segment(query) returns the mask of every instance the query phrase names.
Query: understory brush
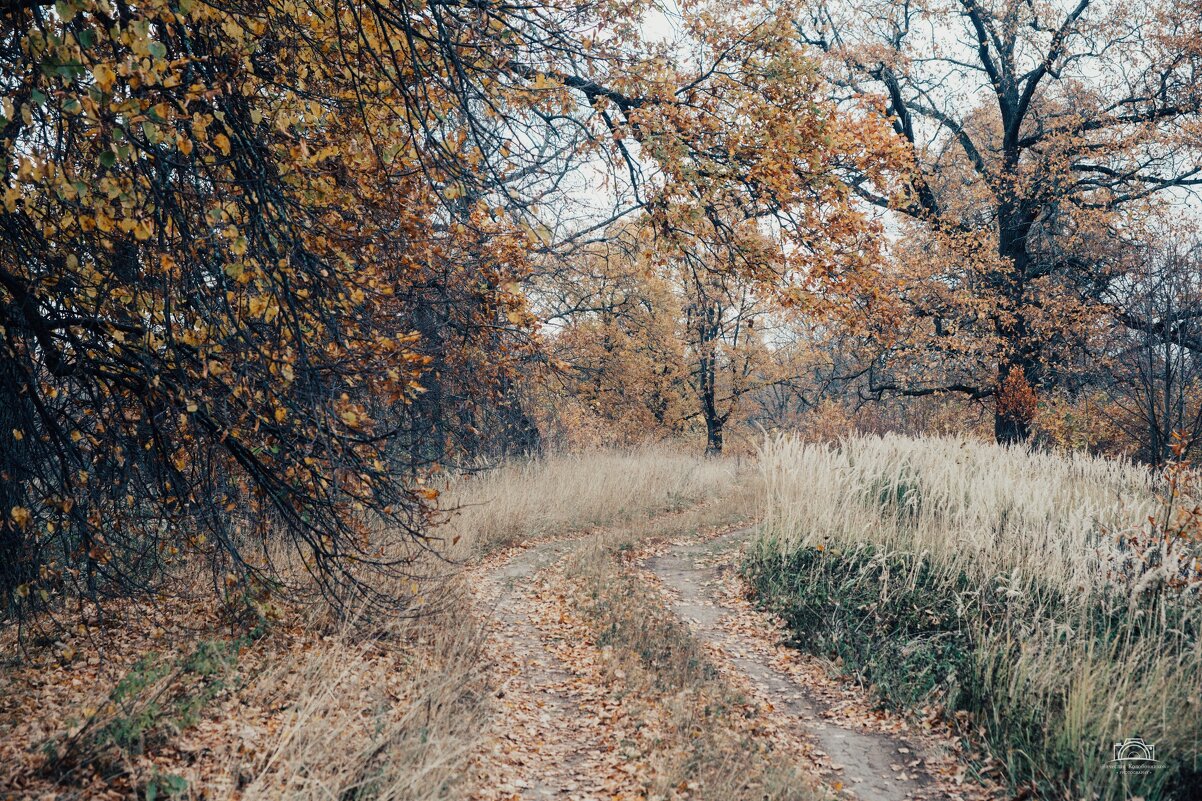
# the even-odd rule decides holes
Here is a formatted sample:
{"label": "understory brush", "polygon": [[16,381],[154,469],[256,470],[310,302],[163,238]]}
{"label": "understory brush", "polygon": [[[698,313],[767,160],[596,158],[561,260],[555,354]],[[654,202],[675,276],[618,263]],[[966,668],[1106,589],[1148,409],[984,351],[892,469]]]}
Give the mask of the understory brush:
{"label": "understory brush", "polygon": [[[1135,465],[1075,455],[1036,454],[956,439],[852,438],[835,447],[808,445],[784,437],[767,443],[762,454],[764,526],[745,567],[761,602],[785,620],[796,646],[835,659],[889,703],[901,708],[941,705],[987,746],[1005,767],[1011,786],[1040,798],[1193,799],[1202,785],[1202,640],[1202,591],[1192,481],[1181,474],[1160,482]],[[1115,761],[1115,746],[1137,737],[1153,748],[1155,761]]]}

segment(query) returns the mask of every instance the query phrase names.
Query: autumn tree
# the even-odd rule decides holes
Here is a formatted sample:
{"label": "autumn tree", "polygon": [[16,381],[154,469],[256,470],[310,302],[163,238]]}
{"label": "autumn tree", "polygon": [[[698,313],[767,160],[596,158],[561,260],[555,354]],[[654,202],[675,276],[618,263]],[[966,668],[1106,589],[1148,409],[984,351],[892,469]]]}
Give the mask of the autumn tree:
{"label": "autumn tree", "polygon": [[115,593],[157,592],[171,563],[199,553],[222,584],[280,586],[277,557],[295,558],[335,600],[387,601],[389,584],[370,574],[404,575],[413,542],[424,538],[436,494],[422,485],[443,404],[430,401],[435,385],[464,404],[504,392],[502,384],[529,322],[518,287],[532,235],[515,220],[580,142],[579,126],[549,112],[563,99],[533,85],[528,65],[585,51],[579,33],[606,22],[589,7],[562,18],[552,7],[320,2],[211,5],[193,0],[153,0],[133,6],[117,0],[33,0],[0,4],[0,192],[0,358],[0,591],[10,614],[68,592],[99,599]]}
{"label": "autumn tree", "polygon": [[[904,337],[889,331],[872,331],[880,345],[872,383],[878,391],[913,396],[948,392],[995,400],[995,435],[1006,443],[1027,438],[1033,397],[1058,381],[1077,332],[1089,332],[1099,316],[1143,324],[1105,301],[1116,261],[1104,257],[1124,227],[1141,218],[1160,196],[1202,185],[1199,112],[1202,106],[1202,7],[1187,1],[1125,3],[1094,0],[1034,3],[1017,0],[939,0],[917,3],[881,2],[820,2],[797,20],[797,38],[825,54],[826,79],[847,107],[870,108],[892,127],[896,142],[911,153],[911,167],[897,186],[852,168],[844,177],[862,200],[900,216],[903,268],[880,282],[887,290],[862,318],[862,331],[873,327],[867,316],[912,320]],[[952,371],[915,369],[914,352],[952,355]]]}
{"label": "autumn tree", "polygon": [[[614,228],[603,243],[590,248],[573,259],[573,267],[542,278],[533,296],[553,328],[548,334],[554,356],[567,378],[565,391],[579,400],[622,441],[676,434],[700,427],[704,434],[707,454],[721,454],[728,423],[740,419],[742,397],[768,383],[763,369],[772,364],[756,323],[765,320],[772,291],[734,271],[671,249],[655,236],[648,216],[643,216]],[[749,258],[755,245],[741,242],[737,252]]]}
{"label": "autumn tree", "polygon": [[[560,64],[527,74],[541,85],[553,85],[586,102],[582,123],[595,136],[588,153],[603,156],[605,188],[615,199],[612,215],[548,220],[536,273],[584,281],[561,295],[547,315],[553,327],[568,325],[558,342],[578,358],[577,371],[594,377],[593,396],[632,400],[622,379],[607,382],[605,370],[596,368],[648,333],[626,309],[637,308],[619,297],[593,298],[594,288],[627,293],[631,287],[671,286],[682,311],[678,332],[696,405],[690,416],[707,423],[709,451],[719,452],[726,424],[744,393],[763,382],[746,357],[759,345],[751,320],[765,308],[793,308],[807,312],[824,306],[832,285],[850,294],[876,258],[880,227],[861,213],[837,171],[853,166],[875,177],[899,160],[877,120],[843,114],[821,96],[821,81],[806,50],[792,38],[792,7],[772,4],[740,6],[708,1],[688,8],[682,16],[678,41],[648,45],[637,69],[603,69],[590,76]],[[640,250],[613,255],[613,233],[629,223],[651,239]],[[593,262],[618,265],[619,283],[593,283],[589,274]],[[572,392],[582,392],[587,382],[577,380]],[[615,415],[597,399],[596,408]]]}
{"label": "autumn tree", "polygon": [[644,251],[650,240],[647,231],[636,222],[614,225],[604,239],[574,254],[556,270],[544,273],[534,280],[530,298],[546,324],[545,335],[553,364],[546,378],[552,391],[574,399],[584,413],[602,423],[612,441],[631,442],[680,432],[685,420],[688,389],[681,324],[681,299],[673,284],[651,270]]}
{"label": "autumn tree", "polygon": [[673,278],[681,298],[683,339],[690,387],[697,409],[695,413],[704,423],[707,455],[718,455],[723,450],[727,425],[739,411],[744,395],[773,381],[763,371],[771,363],[756,323],[763,324],[770,306],[771,291],[744,277],[740,269],[723,269],[714,261],[724,255],[753,262],[770,258],[771,243],[750,226],[728,244],[706,250],[663,251],[654,258]]}

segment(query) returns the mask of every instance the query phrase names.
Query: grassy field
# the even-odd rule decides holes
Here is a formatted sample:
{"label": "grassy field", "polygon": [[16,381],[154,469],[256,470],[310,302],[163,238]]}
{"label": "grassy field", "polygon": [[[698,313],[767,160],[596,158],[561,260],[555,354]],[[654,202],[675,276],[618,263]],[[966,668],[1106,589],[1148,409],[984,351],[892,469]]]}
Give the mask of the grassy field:
{"label": "grassy field", "polygon": [[680,509],[727,492],[735,478],[734,460],[708,459],[666,444],[630,450],[599,449],[516,462],[482,473],[461,475],[447,485],[443,505],[456,511],[443,537],[460,537],[453,554],[465,558],[555,534],[622,523]]}
{"label": "grassy field", "polygon": [[[1165,507],[1163,486],[1142,468],[1104,459],[1031,453],[957,439],[851,438],[836,446],[805,444],[786,437],[768,441],[763,451],[762,532],[747,561],[746,570],[764,605],[784,616],[798,647],[835,658],[891,704],[907,709],[944,704],[968,732],[980,735],[1005,766],[1013,788],[1044,798],[1198,798],[1202,781],[1202,658],[1198,534],[1190,497]],[[1140,773],[1111,764],[1113,743],[1137,736],[1154,746],[1159,763]],[[1190,493],[1189,476],[1183,476],[1177,490]]]}
{"label": "grassy field", "polygon": [[[419,567],[411,614],[337,618],[324,609],[265,597],[243,607],[241,617],[181,597],[152,608],[114,609],[105,620],[19,647],[7,631],[0,687],[0,788],[21,794],[84,798],[109,792],[140,797],[470,799],[489,729],[497,727],[496,689],[484,651],[488,612],[473,601],[472,567],[500,563],[506,548],[591,531],[547,571],[584,646],[606,654],[602,693],[627,709],[646,734],[633,749],[647,788],[668,798],[682,786],[694,799],[811,799],[811,781],[762,746],[740,698],[714,673],[699,645],[637,568],[635,555],[656,544],[760,517],[763,529],[745,564],[761,602],[784,616],[798,646],[831,657],[900,710],[946,707],[968,737],[993,749],[1015,790],[1043,799],[1197,798],[1202,672],[1196,522],[1185,499],[1166,511],[1163,485],[1139,468],[1112,461],[1019,452],[951,439],[851,439],[833,448],[783,438],[767,443],[757,465],[695,456],[667,447],[548,456],[459,477],[441,488],[449,516]],[[1120,772],[1110,762],[1113,742],[1137,736],[1154,745],[1160,763],[1146,773]]]}

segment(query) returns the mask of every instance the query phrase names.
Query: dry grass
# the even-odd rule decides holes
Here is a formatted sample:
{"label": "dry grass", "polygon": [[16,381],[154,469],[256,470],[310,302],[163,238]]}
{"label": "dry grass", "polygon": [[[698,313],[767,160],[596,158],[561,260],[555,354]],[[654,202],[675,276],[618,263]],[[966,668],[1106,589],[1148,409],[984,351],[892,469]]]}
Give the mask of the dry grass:
{"label": "dry grass", "polygon": [[[480,742],[488,714],[486,677],[480,669],[479,632],[470,616],[459,614],[398,624],[385,638],[358,639],[347,631],[328,646],[294,657],[287,667],[275,666],[273,674],[255,680],[254,692],[287,700],[289,710],[254,767],[254,775],[242,795],[245,800],[363,798],[417,801],[463,797],[471,786],[465,769]],[[399,650],[390,643],[394,641],[405,643]]]}
{"label": "dry grass", "polygon": [[617,524],[681,509],[727,491],[736,468],[734,461],[707,459],[664,444],[631,450],[592,450],[580,453],[555,455],[506,465],[490,472],[457,478],[445,489],[445,505],[458,509],[448,527],[448,538],[461,537],[459,554],[486,553],[540,537]]}
{"label": "dry grass", "polygon": [[889,436],[848,439],[839,447],[805,444],[785,436],[767,444],[762,461],[765,485],[763,532],[786,550],[801,544],[847,546],[870,541],[882,547],[922,553],[986,579],[1007,572],[1021,585],[1037,580],[1076,594],[1100,591],[1099,567],[1114,557],[1118,536],[1138,530],[1160,508],[1151,474],[1129,463],[1076,454],[1030,453],[970,440]]}
{"label": "dry grass", "polygon": [[[1152,535],[1147,516],[1163,514],[1157,481],[1137,466],[1077,455],[1035,454],[957,439],[850,438],[837,447],[807,445],[785,437],[767,443],[762,454],[764,528],[751,568],[760,589],[800,628],[799,641],[845,658],[849,666],[899,703],[922,703],[934,695],[965,711],[984,729],[1015,784],[1034,782],[1038,793],[1110,799],[1139,795],[1160,799],[1197,780],[1202,740],[1202,644],[1198,637],[1202,616],[1195,574],[1198,544],[1181,537]],[[1109,764],[1112,743],[1136,735],[1154,744],[1164,764],[1144,776],[1124,775]]]}

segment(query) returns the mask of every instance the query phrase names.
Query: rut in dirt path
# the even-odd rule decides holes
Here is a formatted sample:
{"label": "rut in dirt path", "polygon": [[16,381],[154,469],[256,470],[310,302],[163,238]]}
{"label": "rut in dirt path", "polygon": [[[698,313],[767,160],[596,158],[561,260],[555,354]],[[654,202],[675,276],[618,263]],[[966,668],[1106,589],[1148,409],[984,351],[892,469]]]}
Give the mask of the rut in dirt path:
{"label": "rut in dirt path", "polygon": [[[778,669],[746,639],[722,626],[731,611],[721,606],[715,585],[722,569],[737,557],[738,546],[753,534],[753,529],[744,529],[710,541],[679,546],[648,561],[646,566],[681,597],[676,610],[694,629],[699,638],[721,649],[735,669],[742,672],[756,689],[770,701],[777,714],[785,715],[829,758],[847,792],[861,801],[897,801],[944,798],[920,764],[910,767],[917,749],[910,743],[882,733],[854,728],[823,718],[826,706],[816,694],[789,674]],[[908,766],[899,772],[899,762]]]}
{"label": "rut in dirt path", "polygon": [[510,773],[494,788],[531,800],[571,797],[576,788],[574,777],[582,767],[582,753],[596,746],[594,732],[580,730],[572,724],[579,719],[577,704],[567,686],[569,677],[543,645],[539,633],[532,623],[525,593],[528,583],[537,572],[568,552],[574,543],[568,541],[558,541],[530,548],[518,553],[485,580],[493,584],[494,627],[490,637],[491,645],[499,650],[498,657],[507,664],[508,677],[498,692],[502,707],[508,707],[507,723],[509,737],[501,746]]}
{"label": "rut in dirt path", "polygon": [[606,689],[595,676],[583,677],[566,652],[571,636],[553,616],[554,592],[545,581],[552,564],[563,559],[586,538],[579,537],[543,543],[521,550],[500,565],[484,568],[479,575],[481,598],[492,607],[486,644],[493,656],[498,681],[496,726],[490,735],[494,746],[479,764],[481,781],[473,797],[476,801],[599,801],[616,797],[637,798],[635,794],[615,793],[616,785],[625,789],[631,780],[621,772],[621,754]]}

